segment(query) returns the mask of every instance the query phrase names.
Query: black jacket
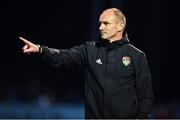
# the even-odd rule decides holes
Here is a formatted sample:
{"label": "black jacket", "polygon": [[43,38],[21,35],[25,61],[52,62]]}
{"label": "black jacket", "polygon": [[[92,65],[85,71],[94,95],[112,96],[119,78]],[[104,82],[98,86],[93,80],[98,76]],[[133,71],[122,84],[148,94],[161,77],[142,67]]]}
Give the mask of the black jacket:
{"label": "black jacket", "polygon": [[70,49],[59,50],[42,46],[42,58],[47,60],[51,64],[57,67],[63,64],[72,64],[76,63],[84,66],[85,70],[85,117],[88,118],[148,118],[152,104],[153,98],[153,94],[151,80],[151,76],[147,61],[144,53],[133,46],[129,43],[128,39],[123,39],[111,43],[105,42],[101,42],[89,41],[82,45],[74,47]]}

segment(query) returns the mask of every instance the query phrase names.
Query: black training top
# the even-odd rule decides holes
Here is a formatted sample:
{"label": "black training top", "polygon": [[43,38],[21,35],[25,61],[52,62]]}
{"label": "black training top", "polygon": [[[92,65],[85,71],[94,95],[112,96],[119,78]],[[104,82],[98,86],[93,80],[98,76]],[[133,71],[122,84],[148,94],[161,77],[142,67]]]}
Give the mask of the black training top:
{"label": "black training top", "polygon": [[72,64],[76,63],[82,65],[85,69],[85,117],[88,118],[147,118],[149,114],[153,99],[153,94],[151,80],[151,76],[147,61],[144,53],[136,48],[130,44],[128,39],[126,38],[110,43],[102,41],[101,42],[89,41],[79,46],[76,46],[70,49],[59,50],[42,46],[42,58],[47,60],[50,64],[57,67],[63,64]]}

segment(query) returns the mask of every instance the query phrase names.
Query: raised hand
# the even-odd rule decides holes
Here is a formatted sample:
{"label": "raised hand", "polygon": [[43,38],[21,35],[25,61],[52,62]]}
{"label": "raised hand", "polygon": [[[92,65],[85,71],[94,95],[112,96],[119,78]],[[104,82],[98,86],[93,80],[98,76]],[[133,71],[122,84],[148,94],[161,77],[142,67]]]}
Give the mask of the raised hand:
{"label": "raised hand", "polygon": [[19,37],[19,39],[23,41],[25,44],[25,45],[22,49],[23,53],[29,54],[32,53],[39,53],[40,52],[39,47],[35,44],[22,37]]}

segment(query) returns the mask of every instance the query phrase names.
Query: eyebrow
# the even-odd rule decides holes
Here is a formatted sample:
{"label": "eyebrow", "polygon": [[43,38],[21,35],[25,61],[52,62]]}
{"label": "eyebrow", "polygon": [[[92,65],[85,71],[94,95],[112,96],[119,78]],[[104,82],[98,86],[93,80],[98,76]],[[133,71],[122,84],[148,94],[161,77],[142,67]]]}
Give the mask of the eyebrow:
{"label": "eyebrow", "polygon": [[102,23],[107,24],[111,22],[106,21],[99,21],[99,23]]}

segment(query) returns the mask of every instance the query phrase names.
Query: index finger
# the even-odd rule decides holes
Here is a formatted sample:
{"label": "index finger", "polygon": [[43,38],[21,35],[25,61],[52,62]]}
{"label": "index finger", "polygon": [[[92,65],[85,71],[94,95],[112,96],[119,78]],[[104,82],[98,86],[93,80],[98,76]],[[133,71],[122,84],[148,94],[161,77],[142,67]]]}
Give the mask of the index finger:
{"label": "index finger", "polygon": [[18,38],[24,42],[24,43],[29,44],[33,44],[31,42],[26,39],[22,37],[20,37]]}

